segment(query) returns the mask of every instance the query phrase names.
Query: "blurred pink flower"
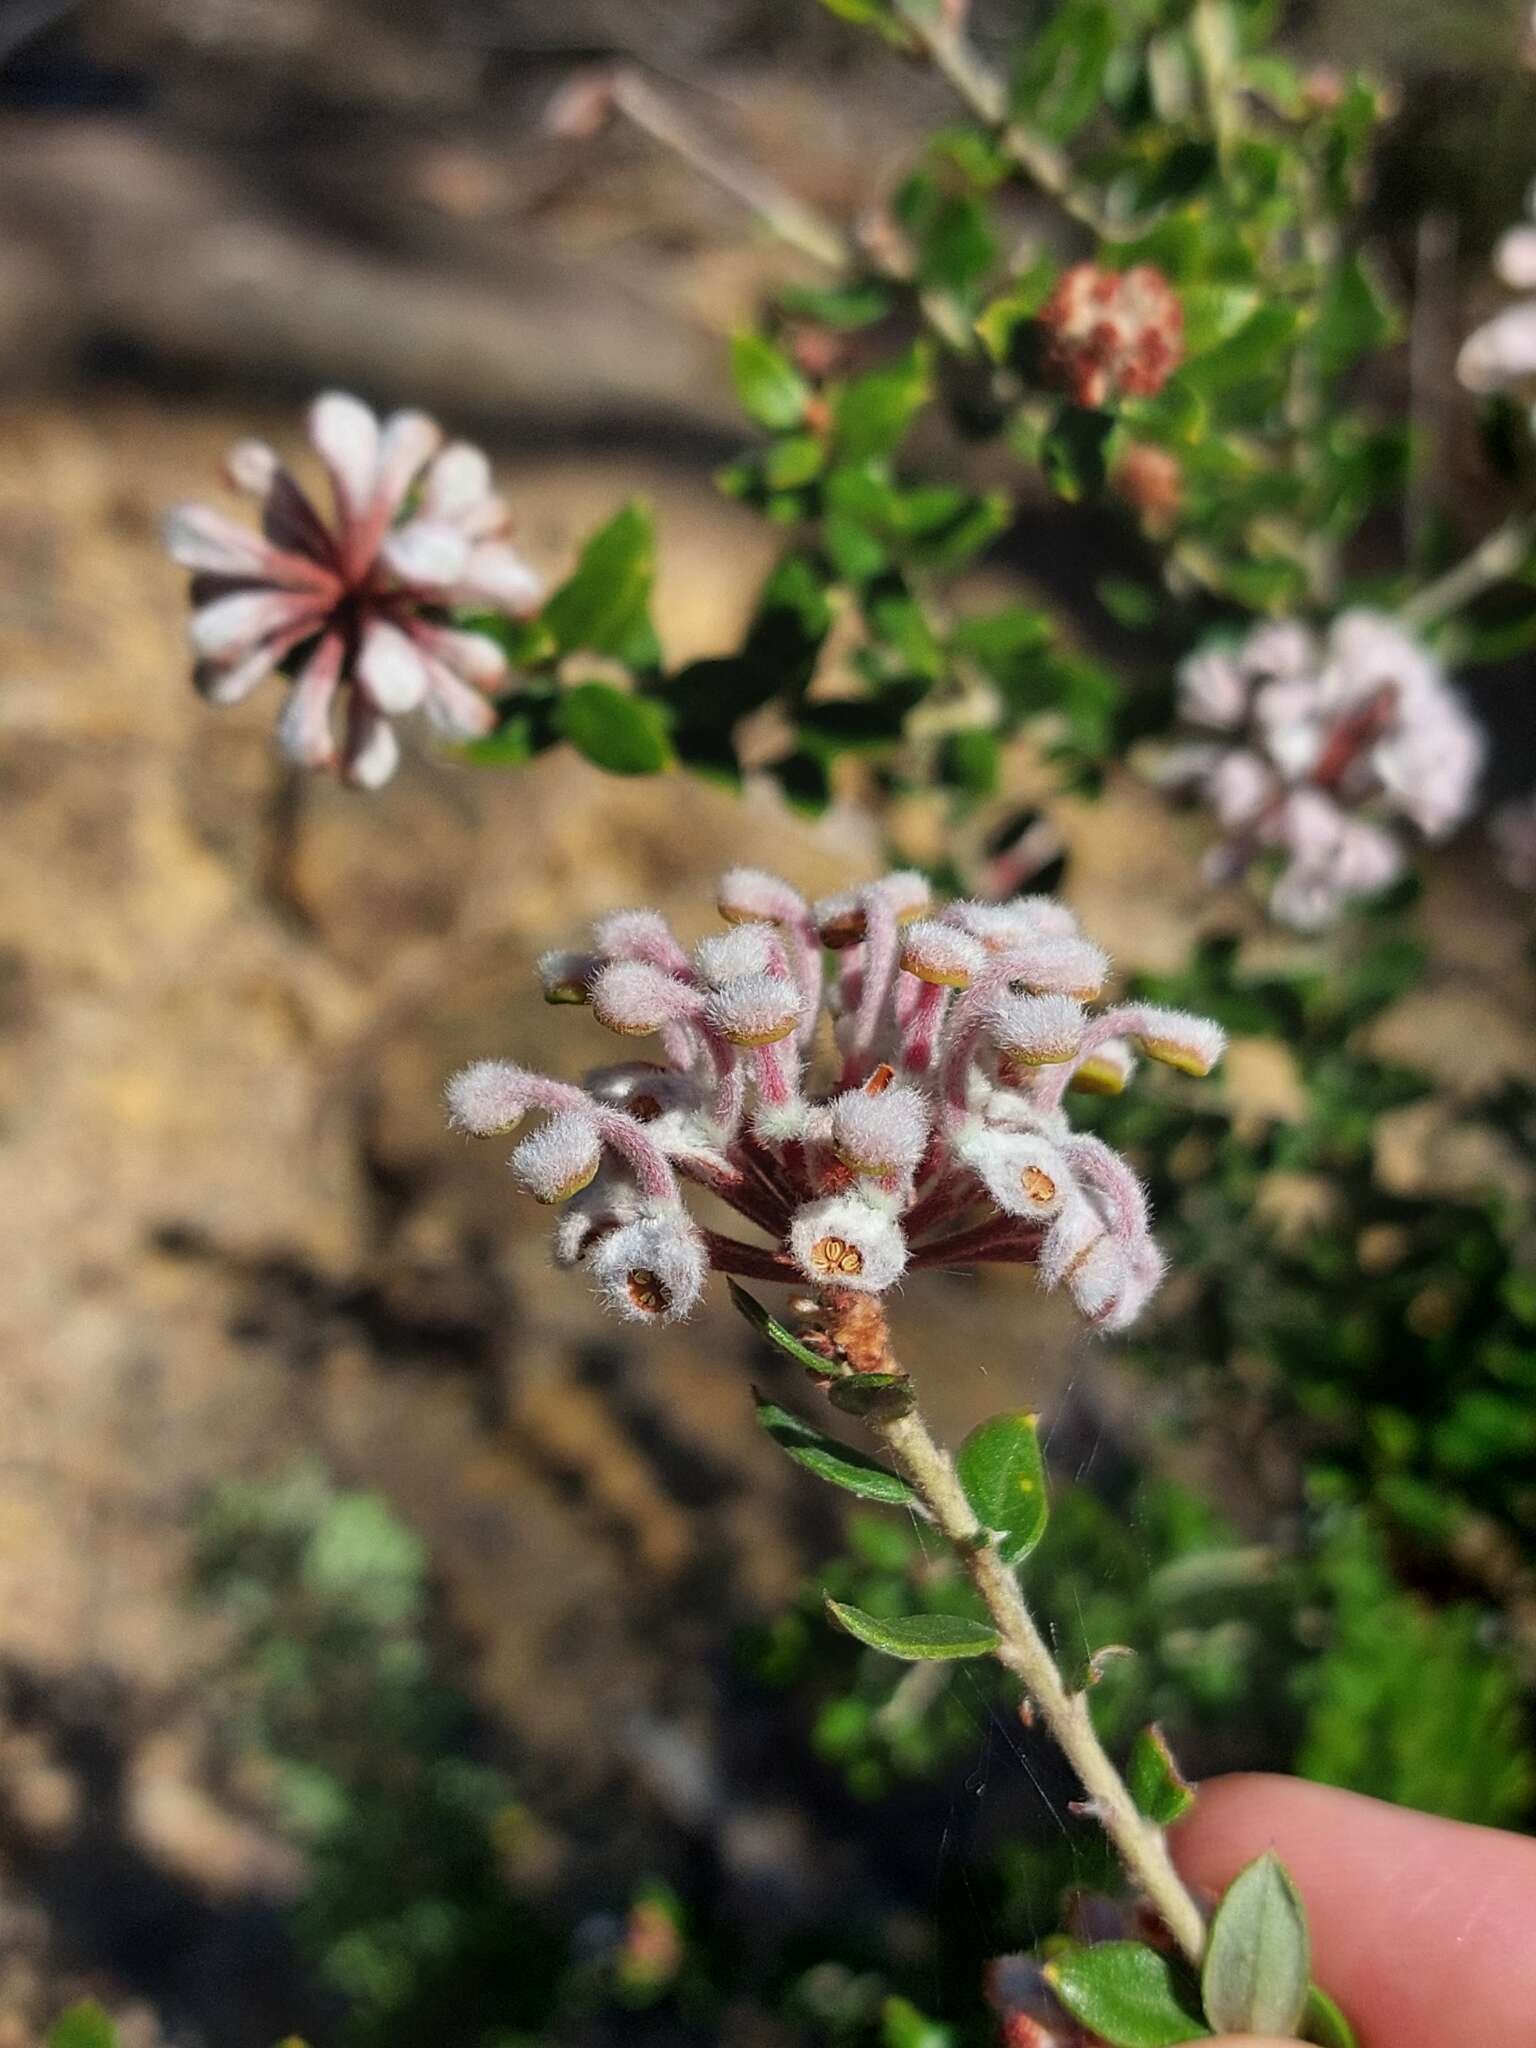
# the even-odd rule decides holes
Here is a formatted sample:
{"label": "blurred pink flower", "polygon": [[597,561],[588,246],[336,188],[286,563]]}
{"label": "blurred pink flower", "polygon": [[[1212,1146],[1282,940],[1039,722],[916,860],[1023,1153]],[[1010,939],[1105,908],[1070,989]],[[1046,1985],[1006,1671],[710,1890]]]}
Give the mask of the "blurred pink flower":
{"label": "blurred pink flower", "polygon": [[444,735],[463,740],[489,732],[497,716],[488,696],[506,679],[507,658],[493,637],[452,624],[455,609],[523,616],[537,606],[539,579],[504,538],[510,520],[480,450],[461,442],[444,446],[440,428],[422,413],[399,411],[382,422],[358,399],[332,392],[317,399],[309,414],[309,436],[329,475],[335,509],[330,523],[264,443],[241,442],[226,460],[227,480],[262,504],[260,532],[202,504],[181,505],[167,521],[167,545],[175,560],[193,572],[191,634],[199,688],[216,704],[238,703],[282,663],[293,661],[293,681],[277,732],[284,753],[304,766],[339,769],[356,785],[374,789],[390,778],[399,760],[390,718],[419,708]]}
{"label": "blurred pink flower", "polygon": [[1206,861],[1211,879],[1225,883],[1240,876],[1261,853],[1272,850],[1284,858],[1269,900],[1273,916],[1296,929],[1315,930],[1332,923],[1346,903],[1378,894],[1400,876],[1406,863],[1405,827],[1432,842],[1450,834],[1470,810],[1484,754],[1484,737],[1433,656],[1395,621],[1370,611],[1341,614],[1321,639],[1297,622],[1260,625],[1240,643],[1201,648],[1179,670],[1179,709],[1188,726],[1209,735],[1170,749],[1159,775],[1165,785],[1197,796],[1211,807],[1225,835]]}
{"label": "blurred pink flower", "polygon": [[[1536,296],[1515,300],[1477,328],[1465,340],[1458,359],[1457,374],[1464,387],[1479,395],[1497,394],[1536,378]],[[1508,230],[1494,249],[1493,268],[1500,280],[1514,292],[1536,293],[1536,187],[1533,183],[1525,202],[1531,219]]]}
{"label": "blurred pink flower", "polygon": [[[578,1087],[493,1059],[465,1068],[448,1088],[451,1121],[473,1135],[501,1136],[534,1112],[546,1119],[511,1154],[513,1174],[537,1199],[562,1206],[554,1240],[557,1263],[585,1265],[609,1306],[630,1320],[674,1321],[693,1311],[711,1269],[818,1290],[823,1302],[884,1293],[912,1269],[999,1260],[1033,1264],[1046,1288],[1063,1287],[1092,1325],[1117,1331],[1139,1314],[1164,1273],[1139,1180],[1098,1138],[1073,1131],[1065,1105],[1069,1088],[1117,1093],[1142,1054],[1195,1075],[1209,1072],[1224,1048],[1221,1031],[1205,1019],[1135,1003],[1091,1011],[1109,965],[1062,904],[1043,896],[933,906],[922,877],[901,872],[810,906],[775,876],[735,869],[721,883],[718,904],[729,929],[687,951],[654,912],[623,912],[598,924],[591,951],[549,953],[539,966],[551,1002],[587,1001],[597,1021],[622,1036],[656,1035],[663,1058],[601,1068]],[[761,1234],[754,1242],[700,1228],[682,1200],[685,1182],[720,1198]],[[822,1017],[830,1023],[831,1085],[809,1086]],[[837,954],[838,973],[825,979],[826,953]]]}

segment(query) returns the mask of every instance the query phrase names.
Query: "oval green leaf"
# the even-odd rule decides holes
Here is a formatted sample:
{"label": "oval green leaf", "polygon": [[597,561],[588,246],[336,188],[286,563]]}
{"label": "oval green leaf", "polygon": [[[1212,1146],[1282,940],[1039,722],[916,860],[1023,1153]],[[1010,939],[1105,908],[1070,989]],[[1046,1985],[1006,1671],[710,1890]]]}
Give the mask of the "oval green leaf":
{"label": "oval green leaf", "polygon": [[1270,1851],[1242,1870],[1227,1889],[1213,1920],[1202,1973],[1203,1997],[1208,2018],[1222,2031],[1279,2036],[1294,2036],[1307,2003],[1310,1986],[1310,1945],[1304,1905],[1284,1867]]}
{"label": "oval green leaf", "polygon": [[1029,1556],[1046,1531],[1049,1510],[1044,1463],[1040,1447],[1038,1415],[1023,1411],[1000,1415],[980,1425],[963,1443],[957,1458],[957,1472],[970,1505],[1006,1564],[1016,1566]]}
{"label": "oval green leaf", "polygon": [[1133,1743],[1127,1768],[1127,1784],[1139,1812],[1159,1826],[1169,1826],[1187,1812],[1194,1800],[1192,1788],[1183,1777],[1160,1727],[1154,1723],[1142,1730]]}
{"label": "oval green leaf", "polygon": [[1070,1949],[1048,1963],[1044,1973],[1056,1994],[1074,2018],[1114,2048],[1178,2048],[1180,2044],[1210,2036],[1210,2029],[1201,2021],[1196,1993],[1186,1973],[1168,1957],[1138,1942],[1111,1942]]}
{"label": "oval green leaf", "polygon": [[862,1498],[887,1504],[910,1507],[919,1506],[916,1494],[904,1479],[877,1462],[819,1432],[791,1412],[758,1397],[756,1417],[761,1427],[793,1460],[822,1479]]}
{"label": "oval green leaf", "polygon": [[1301,2038],[1316,2048],[1359,2048],[1356,2034],[1337,2003],[1317,1985],[1309,1987],[1307,2003],[1300,2027]]}
{"label": "oval green leaf", "polygon": [[772,430],[783,431],[800,424],[810,397],[810,388],[785,354],[764,337],[750,330],[736,334],[731,341],[731,368],[737,394],[743,407],[756,422]]}
{"label": "oval green leaf", "polygon": [[118,2048],[118,2033],[114,2022],[101,2005],[91,1999],[68,2007],[54,2023],[47,2034],[47,2048]]}
{"label": "oval green leaf", "polygon": [[727,1285],[733,1305],[761,1336],[807,1370],[823,1378],[841,1369],[833,1361],[813,1349],[798,1338],[733,1278],[728,1278]]}
{"label": "oval green leaf", "polygon": [[949,1614],[919,1615],[887,1620],[828,1598],[825,1604],[832,1618],[859,1641],[888,1655],[908,1661],[927,1661],[961,1659],[988,1655],[996,1649],[999,1639],[996,1631],[984,1623]]}
{"label": "oval green leaf", "polygon": [[539,620],[558,654],[583,649],[607,655],[638,668],[655,667],[660,656],[647,610],[654,576],[654,534],[650,513],[643,504],[632,501],[586,541],[573,574],[549,599]]}
{"label": "oval green leaf", "polygon": [[655,704],[605,683],[591,682],[578,685],[563,693],[556,704],[554,723],[561,736],[597,766],[615,775],[655,774],[670,765],[671,753],[664,715]]}

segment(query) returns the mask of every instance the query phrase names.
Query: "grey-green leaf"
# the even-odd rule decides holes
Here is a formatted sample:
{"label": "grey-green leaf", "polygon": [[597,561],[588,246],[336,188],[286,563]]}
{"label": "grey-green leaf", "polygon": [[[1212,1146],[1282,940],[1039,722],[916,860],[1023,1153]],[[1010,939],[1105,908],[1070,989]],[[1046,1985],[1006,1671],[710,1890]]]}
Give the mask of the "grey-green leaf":
{"label": "grey-green leaf", "polygon": [[1170,1826],[1193,1805],[1194,1792],[1182,1775],[1160,1727],[1154,1723],[1142,1730],[1133,1743],[1127,1767],[1127,1785],[1139,1811],[1158,1826]]}
{"label": "grey-green leaf", "polygon": [[1279,2036],[1294,2035],[1306,2007],[1310,1985],[1310,1945],[1304,1905],[1283,1866],[1272,1852],[1267,1852],[1237,1875],[1224,1895],[1213,1920],[1202,1973],[1202,1988],[1207,2015],[1219,2030]]}
{"label": "grey-green leaf", "polygon": [[888,1655],[908,1661],[952,1660],[988,1655],[996,1649],[999,1639],[996,1631],[985,1623],[950,1614],[917,1615],[888,1620],[828,1598],[825,1606],[835,1621],[861,1642]]}
{"label": "grey-green leaf", "polygon": [[824,1378],[837,1369],[831,1361],[798,1338],[732,1277],[727,1283],[733,1305],[761,1336],[808,1370]]}
{"label": "grey-green leaf", "polygon": [[1002,1414],[981,1424],[963,1443],[957,1457],[958,1476],[974,1513],[988,1532],[1004,1562],[1014,1567],[1028,1557],[1044,1535],[1049,1514],[1044,1464],[1039,1441],[1038,1416],[1027,1411]]}
{"label": "grey-green leaf", "polygon": [[1183,1969],[1167,1957],[1141,1943],[1121,1941],[1069,1949],[1046,1965],[1044,1974],[1064,2007],[1084,2026],[1114,2048],[1179,2048],[1179,2044],[1209,2037],[1211,2030],[1201,2021],[1195,1989]]}
{"label": "grey-green leaf", "polygon": [[1351,2025],[1335,2001],[1317,1985],[1309,1987],[1307,2003],[1300,2026],[1300,2037],[1317,2048],[1359,2048],[1357,2037]]}
{"label": "grey-green leaf", "polygon": [[903,1478],[883,1465],[821,1433],[785,1409],[760,1398],[757,1403],[757,1418],[761,1427],[794,1460],[816,1476],[859,1497],[889,1505],[917,1507],[917,1496]]}

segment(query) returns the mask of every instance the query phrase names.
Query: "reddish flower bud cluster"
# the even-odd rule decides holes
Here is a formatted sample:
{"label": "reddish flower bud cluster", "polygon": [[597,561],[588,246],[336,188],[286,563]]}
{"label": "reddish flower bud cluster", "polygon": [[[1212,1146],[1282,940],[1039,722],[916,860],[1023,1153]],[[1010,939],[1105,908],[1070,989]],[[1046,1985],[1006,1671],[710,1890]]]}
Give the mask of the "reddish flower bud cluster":
{"label": "reddish flower bud cluster", "polygon": [[[1096,1327],[1124,1328],[1148,1300],[1163,1274],[1140,1183],[1106,1144],[1072,1129],[1064,1106],[1068,1090],[1118,1091],[1134,1067],[1132,1048],[1193,1074],[1207,1074],[1222,1052],[1222,1033],[1209,1021],[1136,1003],[1090,1012],[1109,965],[1062,904],[1042,896],[934,907],[922,877],[901,872],[810,906],[783,881],[751,869],[725,875],[718,904],[729,929],[687,951],[654,912],[624,912],[599,922],[591,951],[549,953],[539,966],[552,1003],[586,1002],[598,1021],[622,1036],[656,1035],[663,1058],[604,1067],[576,1087],[494,1060],[460,1073],[448,1089],[453,1123],[478,1136],[508,1133],[531,1111],[547,1118],[512,1154],[513,1173],[538,1200],[564,1205],[554,1240],[559,1264],[584,1263],[611,1307],[632,1320],[677,1320],[692,1311],[710,1269],[855,1296],[883,1293],[910,1268],[1000,1260],[1034,1264],[1045,1287],[1063,1287]],[[754,1242],[699,1228],[681,1199],[688,1181],[723,1199],[762,1235]],[[809,1085],[822,1057],[832,1062],[826,1087]]]}
{"label": "reddish flower bud cluster", "polygon": [[1082,262],[1064,272],[1039,317],[1045,340],[1044,362],[1049,375],[1083,407],[1098,408],[1117,397],[1152,396],[1162,388],[1184,357],[1183,315],[1179,300],[1164,275],[1153,266],[1142,264],[1120,273]]}

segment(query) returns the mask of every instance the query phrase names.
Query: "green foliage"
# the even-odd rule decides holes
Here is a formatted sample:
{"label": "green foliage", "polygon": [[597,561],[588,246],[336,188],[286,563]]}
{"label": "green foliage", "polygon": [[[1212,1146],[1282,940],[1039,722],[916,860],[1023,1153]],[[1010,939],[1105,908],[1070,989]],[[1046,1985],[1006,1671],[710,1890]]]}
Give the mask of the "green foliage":
{"label": "green foliage", "polygon": [[1479,1614],[1467,1605],[1435,1609],[1394,1584],[1381,1541],[1361,1518],[1344,1517],[1323,1551],[1319,1577],[1332,1621],[1324,1655],[1297,1675],[1308,1718],[1296,1765],[1301,1774],[1451,1818],[1497,1826],[1515,1824],[1528,1814],[1536,1792],[1528,1730],[1514,1679],[1506,1662],[1488,1648]]}
{"label": "green foliage", "polygon": [[1194,1791],[1181,1774],[1162,1730],[1154,1724],[1141,1731],[1134,1741],[1126,1767],[1126,1783],[1139,1811],[1159,1826],[1167,1827],[1180,1818],[1193,1805]]}
{"label": "green foliage", "polygon": [[892,1505],[915,1506],[916,1498],[911,1487],[898,1474],[820,1432],[776,1404],[758,1398],[756,1416],[761,1427],[797,1463],[825,1481],[859,1497]]}
{"label": "green foliage", "polygon": [[1201,2022],[1198,1991],[1175,1961],[1138,1942],[1119,1941],[1066,1949],[1046,1966],[1045,1977],[1066,2009],[1089,2030],[1116,2048],[1170,2048],[1210,2034],[1211,2030]]}
{"label": "green foliage", "polygon": [[559,733],[590,761],[614,775],[654,774],[666,766],[671,758],[665,718],[655,704],[600,682],[588,682],[564,691],[559,698],[554,720]]}
{"label": "green foliage", "polygon": [[46,2037],[46,2048],[119,2048],[119,2035],[115,2024],[103,2008],[94,2001],[83,2001],[67,2009],[51,2026]]}
{"label": "green foliage", "polygon": [[829,1598],[826,1604],[830,1616],[855,1639],[884,1655],[907,1661],[946,1661],[990,1655],[998,1646],[998,1632],[986,1623],[955,1614],[937,1613],[883,1619]]}
{"label": "green foliage", "polygon": [[298,1937],[320,1976],[346,2002],[348,2037],[362,2044],[407,2043],[429,2025],[441,2035],[538,2022],[562,1964],[562,1941],[508,1890],[501,1848],[516,1833],[520,1809],[504,1776],[475,1759],[474,1727],[467,1702],[435,1672],[425,1556],[419,1540],[376,1494],[339,1490],[314,1463],[300,1463],[275,1480],[224,1480],[201,1502],[193,1530],[193,1590],[229,1625],[230,1644],[209,1693],[231,1751],[260,1760],[278,1819],[306,1852],[311,1883],[295,1914]]}
{"label": "green foliage", "polygon": [[1002,1414],[980,1425],[966,1439],[957,1456],[957,1472],[972,1509],[1006,1564],[1017,1567],[1031,1555],[1045,1534],[1049,1510],[1044,1463],[1040,1447],[1038,1417],[1031,1413]]}

